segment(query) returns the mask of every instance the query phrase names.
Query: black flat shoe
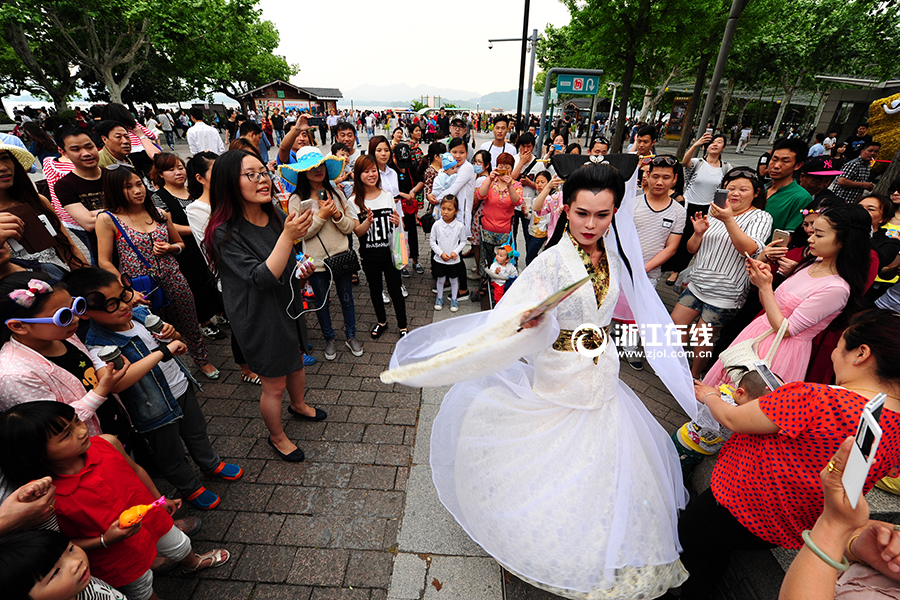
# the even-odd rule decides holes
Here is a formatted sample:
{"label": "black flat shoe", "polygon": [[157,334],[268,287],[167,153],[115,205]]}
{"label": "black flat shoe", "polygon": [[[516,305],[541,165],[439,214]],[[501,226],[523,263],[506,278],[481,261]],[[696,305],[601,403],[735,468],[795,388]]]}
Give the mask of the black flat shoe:
{"label": "black flat shoe", "polygon": [[677,280],[674,280],[666,279],[665,282],[666,285],[671,287],[672,285],[673,287]]}
{"label": "black flat shoe", "polygon": [[304,461],[305,457],[304,453],[299,447],[295,450],[288,454],[285,454],[280,451],[272,441],[271,438],[267,438],[268,443],[274,451],[283,461],[296,463]]}
{"label": "black flat shoe", "polygon": [[321,421],[327,419],[327,413],[323,410],[315,407],[315,416],[311,417],[303,414],[295,410],[289,405],[288,408],[288,412],[296,419],[304,421]]}
{"label": "black flat shoe", "polygon": [[370,336],[374,339],[378,339],[388,328],[387,324],[382,324],[378,323],[373,329]]}

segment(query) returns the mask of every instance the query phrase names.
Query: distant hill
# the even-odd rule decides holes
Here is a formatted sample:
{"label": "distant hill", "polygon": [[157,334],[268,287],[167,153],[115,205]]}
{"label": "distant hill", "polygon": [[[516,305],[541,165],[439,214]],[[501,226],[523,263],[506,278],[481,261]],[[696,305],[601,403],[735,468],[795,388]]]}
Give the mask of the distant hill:
{"label": "distant hill", "polygon": [[[501,110],[508,113],[515,112],[517,107],[518,90],[495,92],[482,96],[469,92],[459,90],[435,88],[420,85],[413,88],[405,84],[398,84],[389,86],[377,86],[363,85],[343,93],[344,98],[340,105],[349,107],[351,97],[356,107],[369,105],[401,108],[409,106],[410,102],[424,96],[441,96],[442,105],[450,103],[463,108],[486,110]],[[542,96],[532,93],[532,112],[540,112]],[[525,107],[525,99],[523,99],[523,111]]]}

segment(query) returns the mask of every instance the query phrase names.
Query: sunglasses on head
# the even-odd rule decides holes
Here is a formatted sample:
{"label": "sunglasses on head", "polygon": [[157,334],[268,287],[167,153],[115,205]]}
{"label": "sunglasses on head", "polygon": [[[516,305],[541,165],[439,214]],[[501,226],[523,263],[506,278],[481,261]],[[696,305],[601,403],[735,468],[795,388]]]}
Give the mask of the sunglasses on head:
{"label": "sunglasses on head", "polygon": [[759,181],[759,174],[753,169],[746,167],[737,167],[727,173],[726,178],[728,181],[738,178],[747,178],[755,181]]}
{"label": "sunglasses on head", "polygon": [[87,308],[86,300],[81,297],[74,297],[72,301],[72,306],[59,308],[52,317],[28,318],[15,318],[6,320],[4,324],[8,324],[12,321],[17,321],[23,323],[46,324],[52,323],[57,326],[62,327],[70,325],[74,320],[76,316],[80,316],[84,314]]}
{"label": "sunglasses on head", "polygon": [[122,303],[128,304],[133,300],[134,292],[130,276],[123,274],[120,279],[120,283],[124,289],[121,295],[116,298],[107,298],[97,290],[86,295],[86,306],[87,310],[100,310],[109,313],[114,313],[119,310]]}
{"label": "sunglasses on head", "polygon": [[674,167],[678,162],[674,157],[668,156],[656,156],[649,161],[649,163],[655,166],[665,166]]}
{"label": "sunglasses on head", "polygon": [[125,163],[114,163],[107,166],[106,169],[109,171],[114,171],[120,168],[126,169],[133,172],[134,168],[130,165]]}

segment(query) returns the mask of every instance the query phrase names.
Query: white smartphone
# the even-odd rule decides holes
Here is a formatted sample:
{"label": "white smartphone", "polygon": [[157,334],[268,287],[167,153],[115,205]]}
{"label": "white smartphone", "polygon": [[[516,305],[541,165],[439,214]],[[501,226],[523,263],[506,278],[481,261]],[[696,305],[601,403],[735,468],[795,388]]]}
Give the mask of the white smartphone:
{"label": "white smartphone", "polygon": [[314,200],[312,199],[307,199],[301,201],[298,214],[303,214],[306,210],[310,210],[313,208],[313,204]]}
{"label": "white smartphone", "polygon": [[773,242],[779,242],[782,246],[786,246],[792,236],[791,232],[785,230],[779,229],[775,229],[772,238]]}
{"label": "white smartphone", "polygon": [[863,409],[854,442],[842,476],[842,483],[852,508],[856,509],[860,497],[871,466],[874,462],[879,442],[882,436],[882,430],[878,423],[883,405],[887,397],[885,393],[880,393],[867,403]]}
{"label": "white smartphone", "polygon": [[718,207],[724,209],[727,205],[728,194],[728,190],[722,189],[717,189],[714,194],[713,203]]}
{"label": "white smartphone", "polygon": [[773,391],[778,388],[781,384],[778,379],[767,364],[763,361],[758,361],[753,364],[754,369],[759,373],[765,384],[770,391]]}

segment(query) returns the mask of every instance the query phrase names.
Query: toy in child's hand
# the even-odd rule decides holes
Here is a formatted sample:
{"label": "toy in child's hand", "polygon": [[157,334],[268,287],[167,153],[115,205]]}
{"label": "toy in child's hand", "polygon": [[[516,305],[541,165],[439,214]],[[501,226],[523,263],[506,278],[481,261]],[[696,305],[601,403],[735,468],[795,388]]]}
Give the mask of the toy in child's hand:
{"label": "toy in child's hand", "polygon": [[314,272],[315,268],[313,260],[310,256],[306,255],[301,252],[296,255],[297,265],[295,271],[295,277],[298,279],[306,279]]}
{"label": "toy in child's hand", "polygon": [[166,498],[163,496],[151,504],[147,505],[140,505],[134,506],[123,511],[119,517],[119,526],[122,528],[129,528],[141,522],[148,512],[155,507],[166,505]]}

